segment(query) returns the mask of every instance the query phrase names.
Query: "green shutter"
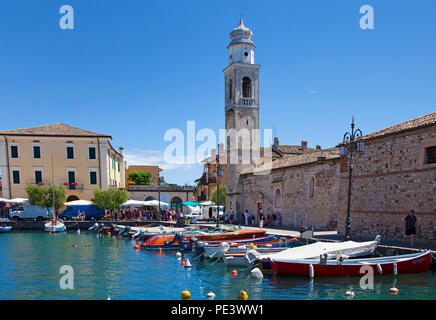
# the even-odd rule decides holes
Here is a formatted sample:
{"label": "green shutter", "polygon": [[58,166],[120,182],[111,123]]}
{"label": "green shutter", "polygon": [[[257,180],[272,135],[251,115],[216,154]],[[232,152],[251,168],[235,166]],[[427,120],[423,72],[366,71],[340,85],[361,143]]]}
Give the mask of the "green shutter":
{"label": "green shutter", "polygon": [[74,159],[74,148],[72,147],[67,147],[67,159]]}
{"label": "green shutter", "polygon": [[12,173],[13,173],[13,183],[16,184],[20,184],[20,175],[19,171],[14,170]]}
{"label": "green shutter", "polygon": [[96,159],[96,152],[95,147],[89,147],[89,159]]}
{"label": "green shutter", "polygon": [[38,184],[40,182],[42,182],[42,171],[35,171],[35,183]]}
{"label": "green shutter", "polygon": [[38,158],[37,159],[41,158],[40,147],[41,146],[34,146],[33,148],[34,158]]}
{"label": "green shutter", "polygon": [[18,158],[18,146],[11,146],[11,158]]}
{"label": "green shutter", "polygon": [[90,184],[92,185],[96,185],[97,183],[97,176],[96,172],[92,172],[91,170],[90,175]]}

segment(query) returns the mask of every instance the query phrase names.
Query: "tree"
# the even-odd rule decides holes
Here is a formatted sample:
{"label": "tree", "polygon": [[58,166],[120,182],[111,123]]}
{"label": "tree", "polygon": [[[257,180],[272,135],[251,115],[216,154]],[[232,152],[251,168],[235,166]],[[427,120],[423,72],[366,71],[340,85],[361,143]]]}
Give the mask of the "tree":
{"label": "tree", "polygon": [[[30,204],[45,208],[53,207],[53,203],[56,210],[60,209],[64,204],[66,200],[66,191],[67,191],[66,187],[62,186],[51,185],[41,186],[29,184],[26,186],[26,190]],[[52,200],[54,196],[54,201]]]}
{"label": "tree", "polygon": [[135,185],[151,185],[151,174],[147,172],[137,171],[133,171],[132,173],[131,171],[128,175],[129,180],[133,181]]}
{"label": "tree", "polygon": [[[220,186],[219,190],[219,205],[225,205],[226,201],[226,187],[224,186]],[[211,201],[215,202],[216,203],[218,202],[217,199],[217,188],[215,187],[212,191],[211,197]]]}
{"label": "tree", "polygon": [[93,201],[98,208],[110,210],[111,209],[120,208],[120,205],[125,202],[129,199],[129,192],[124,190],[114,189],[105,190],[97,189],[94,192],[94,197]]}

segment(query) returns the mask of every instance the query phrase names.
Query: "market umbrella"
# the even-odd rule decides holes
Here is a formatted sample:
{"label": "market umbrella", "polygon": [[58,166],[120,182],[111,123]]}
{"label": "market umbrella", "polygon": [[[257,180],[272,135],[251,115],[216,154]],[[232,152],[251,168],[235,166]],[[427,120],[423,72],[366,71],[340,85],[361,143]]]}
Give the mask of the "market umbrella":
{"label": "market umbrella", "polygon": [[85,200],[73,200],[75,201],[66,202],[65,201],[64,206],[72,206],[76,205],[80,206],[87,205],[92,205],[93,203],[93,202]]}
{"label": "market umbrella", "polygon": [[203,206],[210,206],[217,205],[212,201],[203,201],[205,202],[201,202],[200,205]]}
{"label": "market umbrella", "polygon": [[186,201],[188,202],[183,202],[180,204],[187,206],[198,206],[201,204],[196,202],[190,201]]}
{"label": "market umbrella", "polygon": [[[145,204],[143,205],[148,206],[159,206],[159,201],[157,200],[152,200],[148,201],[144,201]],[[167,207],[169,206],[168,203],[166,203],[162,201],[160,201],[160,206],[163,207]]]}
{"label": "market umbrella", "polygon": [[14,203],[28,203],[29,201],[29,199],[21,198],[15,198],[13,199],[9,199],[11,200],[4,199],[5,201],[3,202]]}
{"label": "market umbrella", "polygon": [[145,206],[147,205],[147,201],[133,200],[132,199],[125,202],[126,203],[121,204],[122,207],[133,206]]}

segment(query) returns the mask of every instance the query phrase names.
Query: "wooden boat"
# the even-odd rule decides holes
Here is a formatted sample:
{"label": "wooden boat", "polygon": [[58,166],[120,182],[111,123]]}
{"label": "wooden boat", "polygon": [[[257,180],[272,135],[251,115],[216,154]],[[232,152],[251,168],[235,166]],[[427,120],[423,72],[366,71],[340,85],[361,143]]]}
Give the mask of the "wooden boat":
{"label": "wooden boat", "polygon": [[154,236],[145,241],[146,242],[139,243],[140,248],[148,250],[179,250],[180,248],[180,240],[184,237],[180,234],[175,234],[177,235],[172,235]]}
{"label": "wooden boat", "polygon": [[363,267],[371,267],[375,275],[411,273],[419,273],[428,271],[431,259],[431,251],[417,253],[376,258],[348,259],[343,259],[329,260],[324,257],[307,259],[298,259],[292,260],[269,257],[269,261],[272,269],[275,274],[284,275],[301,275],[313,277],[316,276],[361,276],[367,273]]}
{"label": "wooden boat", "polygon": [[0,233],[6,233],[11,231],[12,229],[12,227],[10,226],[0,226]]}
{"label": "wooden boat", "polygon": [[259,237],[263,236],[267,230],[255,229],[239,229],[234,226],[221,226],[217,228],[207,232],[201,232],[195,235],[185,235],[183,240],[189,240],[189,238],[194,237],[198,240],[203,241],[221,241],[219,242],[230,240],[236,240],[252,238]]}
{"label": "wooden boat", "polygon": [[[237,243],[229,243],[228,247],[228,251],[225,252],[226,256],[232,254],[239,256],[245,256],[246,252],[251,248],[257,250],[258,252],[262,252],[275,253],[280,252],[296,243],[296,238],[281,240],[274,237],[274,240],[262,241],[252,241],[258,239],[251,239],[251,242]],[[220,245],[213,245],[205,244],[204,249],[204,254],[206,258],[211,258],[216,257],[217,253],[220,249]],[[270,250],[272,249],[276,249],[281,248],[280,250]]]}
{"label": "wooden boat", "polygon": [[49,222],[45,223],[45,231],[48,232],[54,233],[57,232],[62,232],[66,231],[66,227],[65,226],[61,220],[56,220],[54,219]]}

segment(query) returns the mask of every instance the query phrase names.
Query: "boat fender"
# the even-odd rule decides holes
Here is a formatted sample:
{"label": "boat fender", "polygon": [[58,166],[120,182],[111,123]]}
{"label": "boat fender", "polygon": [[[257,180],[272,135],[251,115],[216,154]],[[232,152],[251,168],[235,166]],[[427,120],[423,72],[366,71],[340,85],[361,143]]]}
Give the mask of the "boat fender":
{"label": "boat fender", "polygon": [[176,257],[179,257],[177,258],[181,257],[181,253],[179,252],[177,252],[176,255]]}
{"label": "boat fender", "polygon": [[393,272],[395,276],[398,275],[398,270],[397,265],[395,262],[393,265]]}
{"label": "boat fender", "polygon": [[375,265],[377,266],[377,269],[380,274],[382,274],[382,268],[380,264]]}
{"label": "boat fender", "polygon": [[210,299],[214,299],[216,296],[214,292],[210,291],[207,295],[208,298]]}
{"label": "boat fender", "polygon": [[314,278],[314,269],[312,264],[310,264],[309,267],[309,274],[310,278]]}
{"label": "boat fender", "polygon": [[251,269],[251,273],[252,277],[260,279],[263,278],[263,274],[260,269],[256,267],[256,269],[255,267],[252,271]]}

